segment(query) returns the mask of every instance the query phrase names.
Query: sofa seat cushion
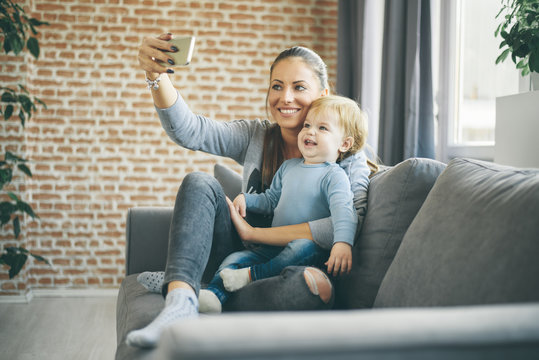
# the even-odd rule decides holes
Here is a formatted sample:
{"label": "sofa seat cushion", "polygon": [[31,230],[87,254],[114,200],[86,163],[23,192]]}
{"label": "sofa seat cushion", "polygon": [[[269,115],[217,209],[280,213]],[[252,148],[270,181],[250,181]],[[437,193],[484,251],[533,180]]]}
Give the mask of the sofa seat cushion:
{"label": "sofa seat cushion", "polygon": [[371,308],[383,278],[395,255],[405,233],[427,196],[438,176],[445,168],[445,164],[434,160],[417,158],[412,158],[404,161],[391,168],[382,170],[372,178],[369,186],[367,211],[363,227],[353,249],[353,267],[350,275],[342,277],[335,282],[336,291],[337,307],[349,309],[356,308]]}
{"label": "sofa seat cushion", "polygon": [[476,305],[477,304],[539,301],[539,288],[536,283],[539,276],[539,169],[518,169],[485,162],[465,159],[454,159],[440,176],[405,235],[400,248],[382,283],[375,302],[375,307]]}

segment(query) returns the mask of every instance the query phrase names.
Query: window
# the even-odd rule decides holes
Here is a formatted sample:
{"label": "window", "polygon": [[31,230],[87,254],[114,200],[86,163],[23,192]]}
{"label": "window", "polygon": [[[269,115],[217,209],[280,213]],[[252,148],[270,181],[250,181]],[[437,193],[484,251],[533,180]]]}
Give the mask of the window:
{"label": "window", "polygon": [[435,83],[436,92],[438,128],[437,149],[437,158],[442,161],[447,161],[454,157],[471,157],[489,160],[493,160],[493,153],[495,122],[495,97],[519,93],[519,73],[510,59],[501,64],[495,65],[495,61],[500,52],[499,47],[501,40],[493,35],[500,20],[495,18],[501,6],[500,1],[484,0],[465,1],[461,0],[436,0],[433,5],[432,24],[439,24],[439,29],[433,28],[433,34],[439,33],[439,48],[434,47],[435,55],[434,61],[438,66],[439,79]]}

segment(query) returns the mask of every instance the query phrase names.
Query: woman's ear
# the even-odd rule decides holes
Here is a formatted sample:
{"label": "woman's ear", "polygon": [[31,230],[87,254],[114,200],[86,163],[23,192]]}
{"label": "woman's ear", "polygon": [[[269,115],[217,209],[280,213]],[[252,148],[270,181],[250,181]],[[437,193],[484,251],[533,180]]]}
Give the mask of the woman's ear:
{"label": "woman's ear", "polygon": [[339,150],[341,153],[345,153],[350,150],[354,143],[354,138],[350,136],[349,136],[345,138],[344,138],[341,146],[339,149]]}

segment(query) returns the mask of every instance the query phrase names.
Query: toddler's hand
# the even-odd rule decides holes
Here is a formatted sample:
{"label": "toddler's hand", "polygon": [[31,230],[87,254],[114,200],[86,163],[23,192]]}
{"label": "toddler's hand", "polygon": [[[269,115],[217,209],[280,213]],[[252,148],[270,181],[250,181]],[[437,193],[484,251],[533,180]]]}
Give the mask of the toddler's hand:
{"label": "toddler's hand", "polygon": [[352,266],[352,248],[349,244],[342,242],[338,242],[333,245],[331,250],[329,260],[324,264],[327,266],[327,270],[328,274],[333,274],[331,275],[336,276],[350,273]]}

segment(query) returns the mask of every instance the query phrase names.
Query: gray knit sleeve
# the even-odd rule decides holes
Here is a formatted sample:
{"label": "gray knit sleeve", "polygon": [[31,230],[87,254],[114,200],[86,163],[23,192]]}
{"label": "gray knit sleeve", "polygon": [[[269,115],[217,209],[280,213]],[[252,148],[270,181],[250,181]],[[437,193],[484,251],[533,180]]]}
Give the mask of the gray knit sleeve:
{"label": "gray knit sleeve", "polygon": [[189,108],[179,93],[177,100],[171,107],[163,109],[155,107],[158,114],[163,128],[169,137],[176,143],[181,146],[194,151],[201,151],[212,154],[231,158],[243,166],[249,146],[254,134],[267,126],[264,122],[257,120],[248,121],[246,120],[239,120],[226,122],[220,121],[215,121],[204,116],[194,114]]}
{"label": "gray knit sleeve", "polygon": [[[354,205],[358,218],[358,224],[356,232],[356,238],[362,226],[367,209],[367,198],[370,171],[365,154],[361,151],[354,155],[349,157],[341,162],[340,165],[345,171],[350,179],[351,187],[354,197]],[[314,242],[326,249],[332,248],[333,243],[333,226],[331,217],[321,219],[308,222]]]}

